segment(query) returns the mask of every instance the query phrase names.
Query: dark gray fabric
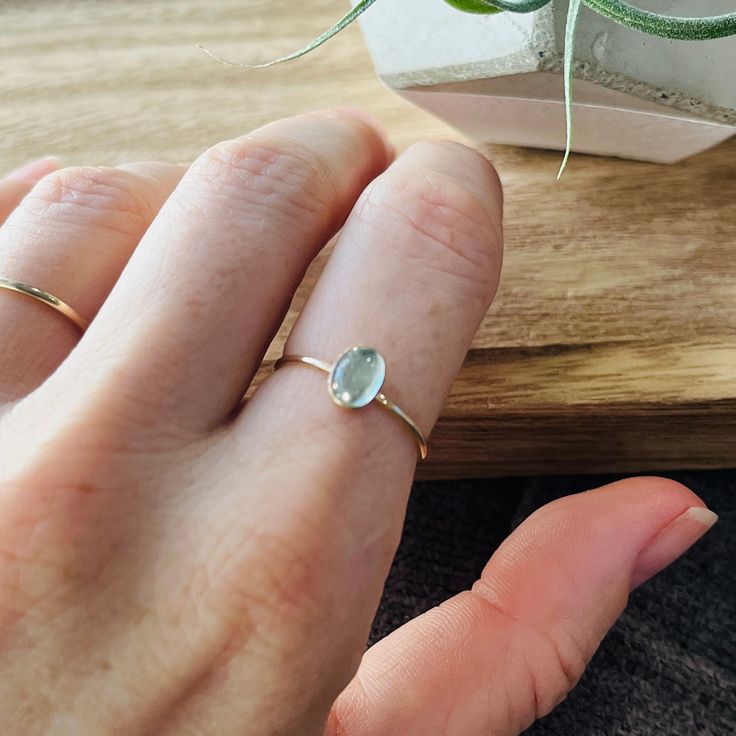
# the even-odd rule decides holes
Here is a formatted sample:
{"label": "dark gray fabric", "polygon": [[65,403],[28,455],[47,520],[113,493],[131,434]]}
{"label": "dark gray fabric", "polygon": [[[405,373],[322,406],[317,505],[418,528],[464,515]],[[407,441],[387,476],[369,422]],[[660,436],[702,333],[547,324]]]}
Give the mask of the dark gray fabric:
{"label": "dark gray fabric", "polygon": [[[632,594],[628,609],[603,642],[581,682],[560,707],[525,732],[525,736],[736,736],[736,471],[667,474],[693,489],[721,517],[718,525],[678,562]],[[409,505],[405,530],[373,628],[371,641],[376,641],[406,621],[472,584],[498,543],[529,513],[553,498],[599,486],[616,478],[587,476],[424,483],[416,483]]]}

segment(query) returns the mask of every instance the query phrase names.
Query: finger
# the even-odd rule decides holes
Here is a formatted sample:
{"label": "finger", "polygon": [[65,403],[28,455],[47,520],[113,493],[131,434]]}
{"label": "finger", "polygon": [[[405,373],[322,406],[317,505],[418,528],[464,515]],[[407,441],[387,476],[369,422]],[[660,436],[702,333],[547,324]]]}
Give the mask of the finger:
{"label": "finger", "polygon": [[675,482],[652,478],[636,478],[554,502],[536,512],[498,549],[473,587],[405,625],[369,649],[354,680],[336,702],[329,721],[327,736],[446,736],[516,735],[559,703],[578,680],[600,641],[624,608],[630,590],[674,560],[707,531],[717,518],[695,495]]}
{"label": "finger", "polygon": [[59,168],[60,160],[53,157],[49,157],[29,163],[13,171],[0,181],[0,225],[2,225],[10,214],[18,205],[23,198],[31,189],[34,184],[43,177]]}
{"label": "finger", "polygon": [[[290,336],[284,353],[313,355],[329,361],[351,344],[373,345],[382,352],[388,363],[386,392],[414,418],[426,434],[431,429],[478,326],[496,291],[500,273],[502,245],[501,234],[502,194],[498,177],[489,162],[471,149],[452,142],[417,143],[367,189],[348,220],[328,264]],[[321,390],[315,400],[321,409],[316,425],[326,418],[344,421],[349,429],[344,440],[356,436],[365,456],[386,450],[403,467],[412,469],[417,453],[410,434],[390,414],[371,406],[365,414],[338,410]],[[313,391],[302,394],[302,381],[321,385],[325,376],[295,366],[278,374],[253,404],[253,415],[274,398],[279,404],[313,395]],[[314,411],[311,403],[298,409]]]}
{"label": "finger", "polygon": [[[178,188],[151,227],[89,335],[89,339],[59,379],[83,383],[91,390],[113,372],[125,376],[115,399],[124,401],[131,396],[129,411],[143,410],[160,422],[188,431],[203,431],[223,421],[238,404],[284,314],[309,262],[343,221],[363,187],[388,164],[390,153],[376,129],[352,113],[332,111],[278,121],[242,138],[218,144],[193,163]],[[104,347],[109,357],[104,366],[93,358]]]}
{"label": "finger", "polygon": [[[416,143],[367,189],[348,219],[326,267],[289,338],[285,353],[307,355],[330,361],[350,345],[361,344],[379,348],[388,363],[385,393],[413,418],[425,434],[429,434],[474,335],[497,289],[502,256],[501,229],[502,194],[498,177],[487,160],[470,149],[455,143]],[[284,461],[310,464],[310,471],[328,468],[336,489],[352,488],[345,501],[346,522],[356,537],[368,536],[391,518],[395,534],[399,531],[405,501],[417,456],[417,444],[401,421],[375,404],[355,412],[339,408],[326,396],[325,375],[301,365],[285,366],[258,389],[241,420],[244,442],[265,446],[278,437]],[[365,513],[364,494],[369,494],[373,508]]]}
{"label": "finger", "polygon": [[12,212],[33,187],[33,183],[9,179],[0,180],[0,226],[4,223]]}
{"label": "finger", "polygon": [[53,156],[49,156],[25,164],[17,168],[6,175],[5,180],[21,181],[34,184],[48,174],[61,168],[61,160]]}
{"label": "finger", "polygon": [[[276,687],[290,687],[290,698],[331,703],[355,671],[398,539],[417,455],[416,443],[396,417],[375,406],[352,412],[338,408],[327,396],[325,376],[305,366],[284,367],[260,386],[226,440],[213,449],[212,466],[232,469],[222,498],[201,516],[210,545],[217,539],[216,558],[227,560],[227,578],[261,598],[276,600],[277,616],[267,608],[258,623],[260,634],[291,654],[289,673],[279,672]],[[448,142],[414,145],[364,192],[347,222],[323,273],[290,338],[287,350],[328,360],[351,344],[372,345],[384,352],[388,365],[387,392],[428,434],[498,284],[501,255],[501,192],[498,179],[489,162],[469,148]],[[243,513],[242,466],[231,458],[254,458],[247,472],[261,482],[262,492],[249,495],[247,515]],[[254,529],[269,531],[257,564],[238,571]],[[330,677],[304,679],[316,664]]]}
{"label": "finger", "polygon": [[[184,169],[168,164],[142,163],[116,168],[81,167],[58,170],[46,176],[31,189],[0,230],[0,275],[47,291],[70,305],[88,321],[93,318],[152,219],[179,179]],[[73,324],[40,302],[3,290],[0,294],[0,340],[4,346],[0,358],[0,401],[10,402],[25,395],[44,380],[62,361],[79,339],[80,334]]]}

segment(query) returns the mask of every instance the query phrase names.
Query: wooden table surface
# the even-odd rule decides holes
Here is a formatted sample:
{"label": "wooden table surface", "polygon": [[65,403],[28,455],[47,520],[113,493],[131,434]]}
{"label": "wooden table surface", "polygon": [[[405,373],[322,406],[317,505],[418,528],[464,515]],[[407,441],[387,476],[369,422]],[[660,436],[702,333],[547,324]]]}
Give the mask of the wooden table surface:
{"label": "wooden table surface", "polygon": [[[506,259],[500,292],[481,328],[432,438],[430,461],[419,471],[425,478],[580,471],[617,471],[736,466],[736,139],[682,164],[670,167],[575,155],[562,183],[554,182],[560,154],[498,147],[486,149],[498,168],[506,189]],[[242,133],[275,117],[319,107],[348,104],[366,108],[386,124],[399,150],[419,138],[462,137],[380,86],[356,26],[314,54],[290,65],[259,71],[234,70],[209,60],[194,45],[200,43],[235,60],[267,59],[293,49],[328,26],[347,4],[328,0],[219,0],[115,0],[4,0],[0,10],[0,171],[40,155],[58,154],[68,163],[112,164],[139,159],[188,161],[213,142]],[[309,287],[306,282],[281,333],[282,338]],[[278,355],[278,343],[268,352],[267,363]]]}

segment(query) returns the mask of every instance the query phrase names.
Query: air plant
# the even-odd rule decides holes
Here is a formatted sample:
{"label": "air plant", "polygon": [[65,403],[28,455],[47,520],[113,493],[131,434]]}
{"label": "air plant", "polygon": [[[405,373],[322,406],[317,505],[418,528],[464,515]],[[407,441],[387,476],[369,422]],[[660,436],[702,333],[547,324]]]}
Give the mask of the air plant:
{"label": "air plant", "polygon": [[[692,41],[713,39],[736,35],[736,12],[709,17],[678,17],[649,12],[633,6],[622,0],[569,0],[564,43],[564,90],[566,121],[566,144],[564,156],[557,176],[558,180],[566,168],[572,145],[572,93],[575,34],[580,10],[582,5],[617,23],[647,34],[672,39]],[[349,25],[377,1],[375,0],[361,0],[356,5],[329,29],[302,48],[290,54],[262,64],[239,64],[220,58],[203,48],[206,53],[224,63],[244,68],[262,68],[296,59],[317,48]],[[444,0],[451,6],[462,12],[488,15],[502,12],[521,13],[534,12],[549,4],[553,0]]]}

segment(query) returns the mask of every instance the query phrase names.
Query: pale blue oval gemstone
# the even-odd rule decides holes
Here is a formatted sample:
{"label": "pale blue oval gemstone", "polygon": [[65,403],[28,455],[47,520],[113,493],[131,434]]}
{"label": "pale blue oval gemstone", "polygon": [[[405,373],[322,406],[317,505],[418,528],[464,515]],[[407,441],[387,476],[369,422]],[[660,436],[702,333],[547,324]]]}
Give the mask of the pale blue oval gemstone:
{"label": "pale blue oval gemstone", "polygon": [[337,360],[330,375],[329,387],[332,398],[339,404],[348,408],[359,408],[365,406],[375,399],[381,388],[385,379],[386,367],[384,358],[379,352],[371,348],[361,347],[353,347],[341,355]]}

